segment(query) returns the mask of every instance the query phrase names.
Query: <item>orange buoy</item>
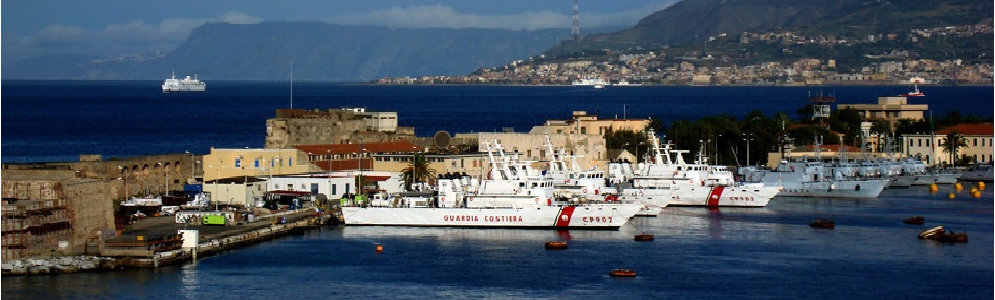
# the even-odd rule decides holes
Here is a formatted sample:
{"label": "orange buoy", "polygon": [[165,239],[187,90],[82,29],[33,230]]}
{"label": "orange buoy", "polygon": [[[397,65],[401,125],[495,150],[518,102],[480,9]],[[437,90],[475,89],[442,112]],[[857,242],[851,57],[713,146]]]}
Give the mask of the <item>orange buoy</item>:
{"label": "orange buoy", "polygon": [[654,240],[654,236],[649,234],[642,234],[638,235],[635,235],[634,240],[637,241],[652,241]]}
{"label": "orange buoy", "polygon": [[634,277],[637,275],[635,271],[631,269],[614,269],[610,271],[609,276],[614,277]]}
{"label": "orange buoy", "polygon": [[376,252],[378,253],[382,253],[383,251],[383,246],[380,244],[376,244]]}
{"label": "orange buoy", "polygon": [[954,199],[955,198],[955,194],[956,193],[952,192],[948,194],[948,198],[950,199]]}
{"label": "orange buoy", "polygon": [[548,250],[566,250],[567,248],[567,243],[564,241],[551,241],[545,243],[545,249]]}

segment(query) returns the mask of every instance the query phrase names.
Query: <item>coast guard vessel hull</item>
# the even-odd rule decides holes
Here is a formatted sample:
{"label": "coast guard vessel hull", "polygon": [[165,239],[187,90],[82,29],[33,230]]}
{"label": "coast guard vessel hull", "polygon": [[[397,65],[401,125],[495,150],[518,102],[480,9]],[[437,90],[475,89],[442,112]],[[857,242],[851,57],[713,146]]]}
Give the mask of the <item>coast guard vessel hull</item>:
{"label": "coast guard vessel hull", "polygon": [[549,229],[618,229],[639,211],[640,205],[596,205],[574,206],[539,206],[516,208],[409,208],[387,207],[342,207],[342,213],[346,225],[393,226],[445,227],[510,228]]}
{"label": "coast guard vessel hull", "polygon": [[729,187],[722,186],[708,187],[701,187],[678,189],[642,189],[634,188],[625,190],[619,196],[619,200],[635,200],[645,204],[658,205],[663,207],[670,206],[747,207],[765,207],[773,197],[779,194],[779,188],[766,186],[760,187],[751,187],[747,186]]}

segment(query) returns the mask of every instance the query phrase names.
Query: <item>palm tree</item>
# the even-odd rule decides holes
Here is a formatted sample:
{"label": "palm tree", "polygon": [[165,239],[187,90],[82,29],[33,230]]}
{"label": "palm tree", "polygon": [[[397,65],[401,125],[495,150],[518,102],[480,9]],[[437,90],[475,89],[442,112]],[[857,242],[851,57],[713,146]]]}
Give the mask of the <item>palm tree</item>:
{"label": "palm tree", "polygon": [[416,182],[427,182],[436,176],[436,171],[430,168],[426,157],[422,154],[414,154],[413,160],[409,166],[402,170],[402,179],[409,190],[412,190],[412,184]]}
{"label": "palm tree", "polygon": [[959,148],[967,148],[968,146],[967,139],[957,131],[952,131],[946,135],[946,139],[942,142],[940,146],[942,147],[944,152],[949,153],[951,158],[950,160],[951,164],[955,165],[955,159],[957,155]]}

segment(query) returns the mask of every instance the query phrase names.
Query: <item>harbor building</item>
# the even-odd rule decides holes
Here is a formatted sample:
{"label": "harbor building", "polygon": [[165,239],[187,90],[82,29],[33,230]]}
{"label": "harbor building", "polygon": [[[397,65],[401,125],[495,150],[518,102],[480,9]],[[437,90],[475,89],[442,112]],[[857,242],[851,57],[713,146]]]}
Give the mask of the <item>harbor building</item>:
{"label": "harbor building", "polygon": [[64,255],[87,254],[95,254],[97,250],[95,243],[105,234],[114,235],[115,226],[113,214],[113,203],[110,199],[110,185],[105,180],[77,178],[77,172],[73,170],[39,170],[4,171],[2,183],[2,253],[4,260],[55,254]]}
{"label": "harbor building", "polygon": [[838,110],[847,109],[856,110],[860,115],[863,121],[873,122],[874,121],[888,121],[893,131],[896,127],[896,123],[901,119],[923,120],[924,114],[928,109],[928,104],[909,104],[908,97],[900,96],[886,96],[878,98],[878,103],[874,104],[838,104]]}
{"label": "harbor building", "polygon": [[248,207],[261,206],[264,200],[267,185],[265,179],[261,179],[254,176],[245,176],[243,177],[223,178],[204,182],[203,187],[203,192],[209,195],[212,204],[243,207]]}
{"label": "harbor building", "polygon": [[247,176],[258,176],[292,174],[298,174],[318,171],[317,167],[310,163],[306,154],[295,148],[233,148],[221,149],[212,147],[209,154],[203,156],[201,165],[203,172],[203,178],[204,182],[230,178],[239,178]]}
{"label": "harbor building", "polygon": [[944,151],[944,146],[948,134],[956,132],[964,137],[967,147],[960,147],[957,151],[957,156],[967,155],[979,163],[992,163],[995,150],[993,144],[993,123],[963,123],[938,130],[934,134],[924,133],[903,135],[902,140],[905,155],[918,158],[928,165],[951,165],[950,154]]}
{"label": "harbor building", "polygon": [[610,130],[618,131],[625,130],[630,130],[638,133],[643,131],[650,123],[650,119],[627,119],[624,115],[622,119],[599,119],[597,115],[591,115],[584,111],[573,111],[571,120],[548,120],[542,125],[533,127],[529,133],[534,135],[551,134],[561,135],[559,134],[599,135],[604,136]]}
{"label": "harbor building", "polygon": [[362,138],[372,141],[388,141],[414,137],[414,128],[398,126],[397,112],[368,112],[363,108],[342,108],[343,109],[313,110],[289,109],[276,109],[275,118],[266,120],[266,129],[265,148],[287,148],[298,145],[340,144],[355,143],[358,138]]}

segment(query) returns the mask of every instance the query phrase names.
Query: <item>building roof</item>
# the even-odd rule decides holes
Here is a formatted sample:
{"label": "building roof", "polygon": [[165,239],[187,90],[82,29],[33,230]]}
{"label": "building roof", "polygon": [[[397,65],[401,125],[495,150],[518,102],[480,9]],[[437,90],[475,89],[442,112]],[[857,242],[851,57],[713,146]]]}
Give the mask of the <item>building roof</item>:
{"label": "building roof", "polygon": [[993,123],[963,123],[944,128],[935,132],[936,135],[945,135],[951,133],[955,131],[962,135],[979,136],[993,136],[995,131],[995,127],[993,127]]}
{"label": "building roof", "polygon": [[[860,152],[860,148],[844,145],[820,145],[820,151],[825,152],[837,152],[837,153],[841,151],[849,153]],[[801,145],[791,150],[794,152],[815,152],[815,145]]]}
{"label": "building roof", "polygon": [[[421,148],[407,140],[401,140],[400,141],[373,143],[362,143],[362,153],[405,153],[418,152]],[[338,155],[359,153],[361,148],[359,144],[326,144],[324,145],[298,145],[293,147],[303,152],[313,155],[322,155],[327,154]]]}

